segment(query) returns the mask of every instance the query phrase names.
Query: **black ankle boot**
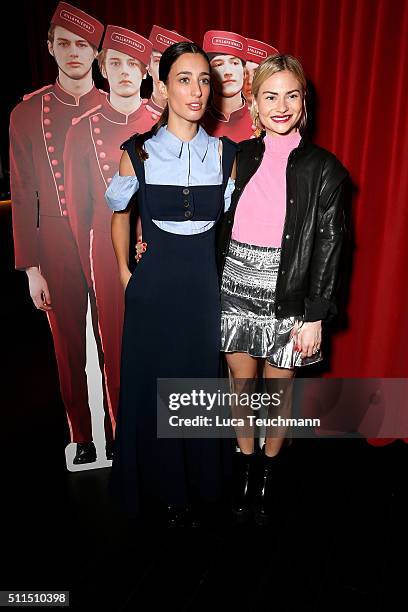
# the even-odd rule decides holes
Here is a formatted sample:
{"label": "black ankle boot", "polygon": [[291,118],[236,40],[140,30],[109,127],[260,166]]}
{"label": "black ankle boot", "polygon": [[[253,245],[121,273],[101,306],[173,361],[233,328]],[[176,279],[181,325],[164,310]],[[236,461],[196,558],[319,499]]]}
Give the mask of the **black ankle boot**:
{"label": "black ankle boot", "polygon": [[95,446],[93,442],[87,443],[77,443],[77,448],[75,456],[73,460],[73,464],[77,465],[95,462],[97,458],[96,454],[96,450]]}
{"label": "black ankle boot", "polygon": [[235,456],[233,492],[232,511],[235,518],[239,522],[245,522],[249,516],[253,499],[254,489],[254,480],[255,460],[256,456],[255,452],[249,454],[245,454],[241,452],[236,452]]}
{"label": "black ankle boot", "polygon": [[181,507],[170,505],[166,507],[165,520],[168,527],[186,527],[186,519],[187,507]]}
{"label": "black ankle boot", "polygon": [[106,457],[107,460],[112,460],[113,458],[114,445],[114,441],[112,440],[108,440],[105,445]]}
{"label": "black ankle boot", "polygon": [[265,456],[265,445],[259,453],[257,476],[257,488],[255,496],[254,509],[254,519],[256,524],[260,526],[267,526],[270,524],[274,498],[276,498],[276,490],[278,483],[279,473],[281,469],[281,458],[282,448],[277,455],[273,457]]}

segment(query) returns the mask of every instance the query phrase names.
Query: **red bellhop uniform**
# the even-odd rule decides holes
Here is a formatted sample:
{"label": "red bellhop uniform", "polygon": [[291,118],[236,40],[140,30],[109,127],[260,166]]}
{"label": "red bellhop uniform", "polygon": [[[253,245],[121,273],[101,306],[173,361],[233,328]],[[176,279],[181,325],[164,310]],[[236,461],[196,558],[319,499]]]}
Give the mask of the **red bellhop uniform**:
{"label": "red bellhop uniform", "polygon": [[[107,205],[104,194],[113,176],[118,170],[122,152],[119,146],[137,132],[142,133],[150,130],[155,121],[146,107],[146,99],[134,113],[126,115],[114,109],[107,99],[100,106],[74,121],[67,135],[64,158],[66,174],[65,184],[70,221],[80,254],[83,271],[94,289],[98,314],[98,322],[104,356],[105,371],[104,372],[111,415],[115,423],[119,398],[121,343],[124,307],[124,291],[119,279],[117,263],[111,237],[111,220],[112,214]],[[90,249],[87,248],[87,238],[91,234]]]}
{"label": "red bellhop uniform", "polygon": [[[50,85],[24,97],[12,112],[10,120],[10,163],[13,229],[15,252],[15,268],[22,270],[34,266],[38,267],[47,282],[51,297],[52,309],[47,314],[53,337],[59,374],[61,394],[66,409],[72,442],[83,443],[92,441],[91,416],[88,401],[88,393],[86,371],[86,319],[88,296],[88,288],[68,219],[63,154],[66,135],[73,119],[106,99],[106,94],[94,87],[76,101],[74,97],[61,88],[57,81],[54,85]],[[112,438],[112,424],[105,415],[105,432],[107,441]]]}
{"label": "red bellhop uniform", "polygon": [[164,108],[161,107],[153,101],[152,97],[150,97],[146,102],[146,110],[147,110],[151,113],[153,121],[157,122],[163,112]]}
{"label": "red bellhop uniform", "polygon": [[232,112],[228,118],[213,105],[209,106],[204,115],[202,123],[208,134],[215,137],[226,136],[235,142],[239,142],[250,138],[254,135],[255,127],[252,122],[252,119],[246,102],[244,99],[240,108]]}
{"label": "red bellhop uniform", "polygon": [[[215,137],[226,136],[232,140],[238,142],[251,138],[254,134],[254,128],[248,106],[244,98],[241,93],[241,105],[227,117],[217,108],[212,103],[206,111],[203,118],[202,123],[208,134]],[[210,30],[205,33],[203,41],[203,48],[211,57],[220,56],[231,56],[239,58],[244,62],[247,60],[248,42],[246,38],[234,32],[219,30]],[[225,68],[224,73],[229,72],[229,68]]]}

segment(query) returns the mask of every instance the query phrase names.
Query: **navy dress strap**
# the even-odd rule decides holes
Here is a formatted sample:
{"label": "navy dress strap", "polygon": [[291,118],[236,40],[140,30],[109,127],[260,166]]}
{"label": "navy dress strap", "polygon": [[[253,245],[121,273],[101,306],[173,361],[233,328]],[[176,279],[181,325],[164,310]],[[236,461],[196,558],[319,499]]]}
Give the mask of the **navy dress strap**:
{"label": "navy dress strap", "polygon": [[145,181],[144,164],[137,154],[135,144],[135,138],[140,134],[134,134],[133,136],[120,145],[120,150],[126,150],[130,158],[136,175],[139,182],[140,187],[145,187]]}
{"label": "navy dress strap", "polygon": [[223,145],[222,159],[223,181],[222,185],[223,187],[222,191],[223,196],[231,173],[234,160],[239,147],[236,143],[225,136],[223,136],[219,139],[222,141]]}
{"label": "navy dress strap", "polygon": [[[239,149],[238,145],[227,137],[224,136],[219,139],[222,141],[222,173],[223,177],[221,187],[221,197],[222,201],[215,221],[217,223],[223,212],[224,208],[223,204],[224,196],[228,181],[231,174],[232,168],[236,154]],[[121,145],[121,149],[127,151],[131,160],[136,176],[139,182],[139,190],[144,192],[146,188],[145,171],[144,163],[139,157],[136,151],[135,140],[138,134],[135,134]]]}
{"label": "navy dress strap", "polygon": [[216,225],[224,212],[224,196],[228,181],[230,176],[236,153],[238,149],[238,145],[227,137],[224,136],[220,138],[223,144],[222,151],[222,172],[223,176],[221,194],[221,203],[216,220]]}

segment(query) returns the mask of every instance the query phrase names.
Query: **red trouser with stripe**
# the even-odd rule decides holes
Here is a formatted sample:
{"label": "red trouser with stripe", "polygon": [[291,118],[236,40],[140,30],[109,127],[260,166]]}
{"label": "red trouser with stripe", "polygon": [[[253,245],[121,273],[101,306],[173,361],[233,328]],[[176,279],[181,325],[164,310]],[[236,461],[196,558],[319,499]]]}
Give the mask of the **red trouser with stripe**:
{"label": "red trouser with stripe", "polygon": [[[92,441],[92,431],[91,416],[88,399],[88,392],[86,370],[86,320],[89,292],[92,306],[95,304],[94,296],[89,291],[82,269],[76,245],[74,241],[68,219],[64,217],[41,216],[39,232],[40,244],[40,270],[46,281],[50,292],[52,309],[47,312],[52,333],[59,375],[61,393],[68,419],[72,442],[83,443]],[[105,416],[105,434],[107,441],[112,439],[112,424],[106,400],[104,404]],[[103,363],[103,358],[99,350],[100,363]],[[96,320],[93,315],[94,329]],[[96,345],[100,344],[98,336]]]}

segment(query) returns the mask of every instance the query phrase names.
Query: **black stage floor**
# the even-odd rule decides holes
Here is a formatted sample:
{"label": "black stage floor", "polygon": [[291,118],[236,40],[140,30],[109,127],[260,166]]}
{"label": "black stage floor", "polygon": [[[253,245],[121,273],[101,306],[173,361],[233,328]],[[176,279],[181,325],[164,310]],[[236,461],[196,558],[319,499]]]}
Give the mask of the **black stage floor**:
{"label": "black stage floor", "polygon": [[64,448],[69,441],[64,410],[60,398],[52,342],[46,318],[31,305],[24,274],[13,271],[10,207],[0,207],[1,288],[1,404],[2,408],[1,483],[1,559],[0,590],[70,590],[70,608],[75,609],[195,611],[214,609],[229,611],[317,611],[350,610],[391,611],[406,607],[407,486],[408,446],[399,441],[382,448],[372,448],[363,439],[335,440],[295,440],[291,448],[282,489],[277,499],[274,524],[268,529],[231,526],[226,513],[218,523],[199,529],[168,529],[126,521],[113,507],[106,491],[110,468],[71,473],[66,471]]}

